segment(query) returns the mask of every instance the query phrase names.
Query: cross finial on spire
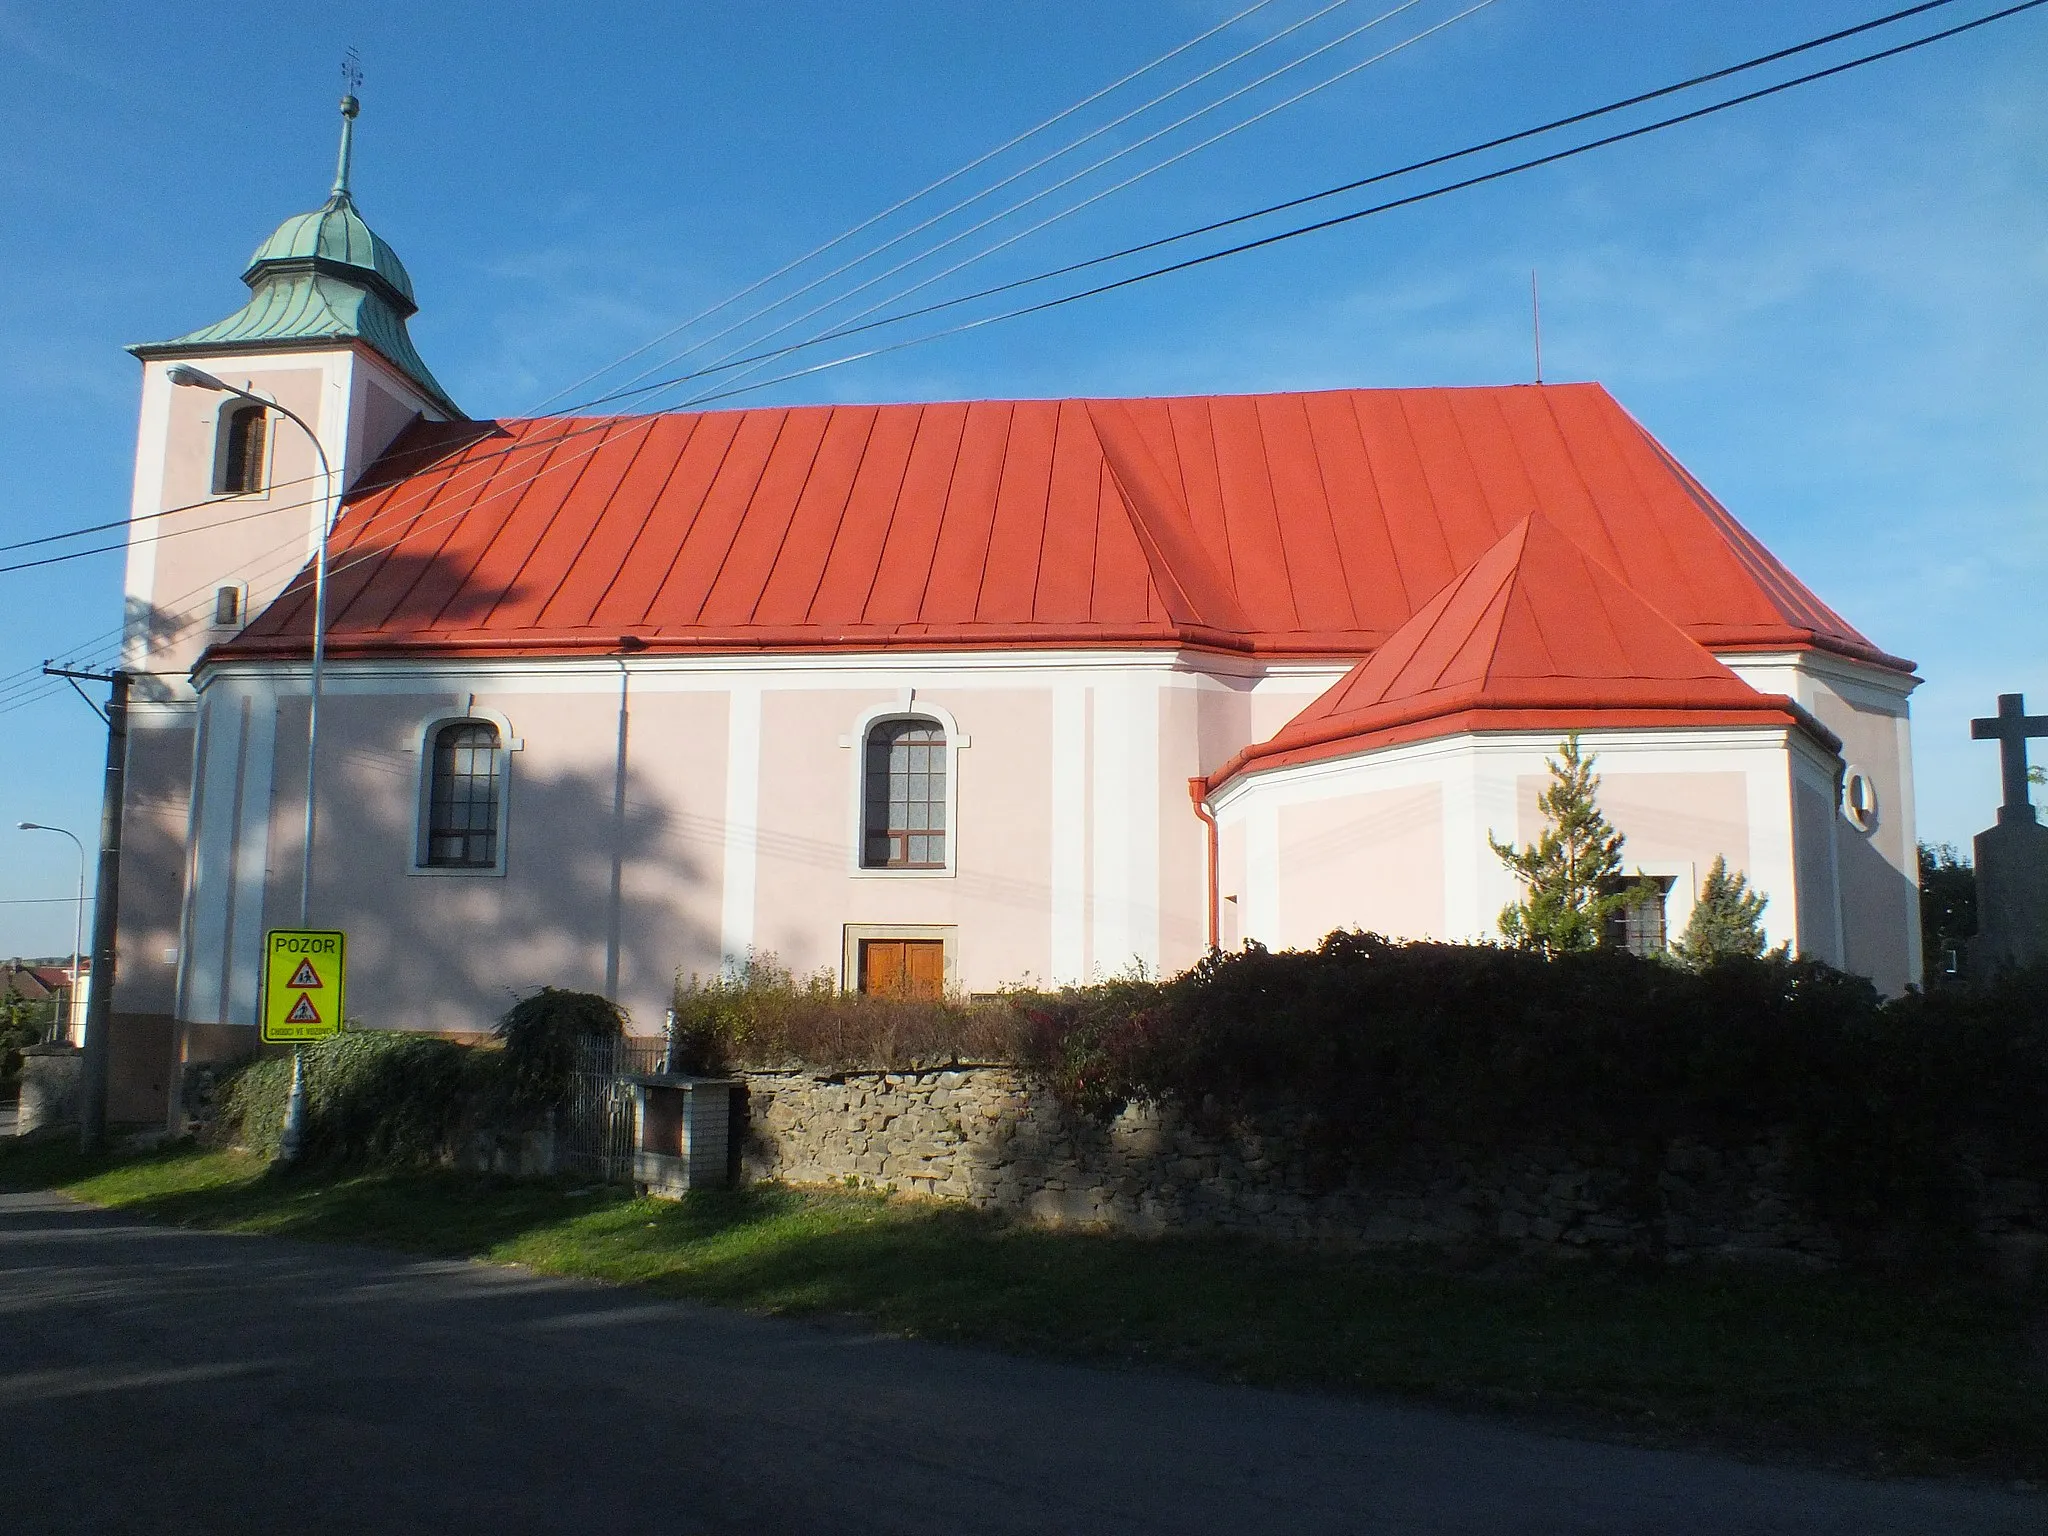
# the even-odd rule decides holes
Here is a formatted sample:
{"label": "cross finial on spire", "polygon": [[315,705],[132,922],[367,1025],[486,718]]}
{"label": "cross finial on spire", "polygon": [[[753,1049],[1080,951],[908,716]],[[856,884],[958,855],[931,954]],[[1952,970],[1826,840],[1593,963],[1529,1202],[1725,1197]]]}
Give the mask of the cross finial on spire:
{"label": "cross finial on spire", "polygon": [[330,194],[341,198],[349,195],[354,120],[360,110],[356,94],[361,85],[362,73],[357,50],[351,46],[345,50],[341,70],[344,89],[339,108],[343,119],[336,177]]}

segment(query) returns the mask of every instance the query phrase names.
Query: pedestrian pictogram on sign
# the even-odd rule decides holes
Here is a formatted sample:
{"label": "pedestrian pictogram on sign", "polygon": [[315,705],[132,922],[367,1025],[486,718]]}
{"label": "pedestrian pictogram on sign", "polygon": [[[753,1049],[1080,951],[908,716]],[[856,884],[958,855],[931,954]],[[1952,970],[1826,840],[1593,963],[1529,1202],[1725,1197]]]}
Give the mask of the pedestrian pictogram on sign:
{"label": "pedestrian pictogram on sign", "polygon": [[338,1032],[345,1017],[345,935],[338,931],[272,930],[266,937],[261,1034],[265,1043],[303,1043],[323,1039]]}

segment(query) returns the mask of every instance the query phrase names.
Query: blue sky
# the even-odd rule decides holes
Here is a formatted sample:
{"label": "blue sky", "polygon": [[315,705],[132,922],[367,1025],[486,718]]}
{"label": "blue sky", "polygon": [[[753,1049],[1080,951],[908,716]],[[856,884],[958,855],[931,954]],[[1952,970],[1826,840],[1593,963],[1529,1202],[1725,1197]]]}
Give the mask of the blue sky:
{"label": "blue sky", "polygon": [[[1529,377],[1528,272],[1541,270],[1546,378],[1601,380],[1809,584],[1877,642],[1921,664],[1914,713],[1922,833],[1961,843],[1992,818],[1997,756],[1966,734],[2001,689],[2048,697],[2048,477],[2040,447],[2048,400],[2048,7],[1965,38],[1643,141],[1111,296],[773,386],[749,400],[883,399],[1509,382]],[[338,55],[353,43],[366,70],[356,180],[359,206],[409,264],[423,306],[412,333],[437,375],[472,415],[514,414],[1228,16],[1250,0],[1038,5],[727,4],[131,6],[0,2],[0,543],[120,517],[128,507],[138,367],[121,345],[178,334],[232,311],[246,254],[283,217],[318,204],[332,171]],[[1018,243],[931,292],[1030,272],[1583,108],[1879,14],[1880,0],[1495,0],[1472,16]],[[0,956],[69,948],[69,893],[70,845],[11,829],[20,818],[94,828],[102,738],[95,718],[66,693],[0,714]],[[0,575],[0,674],[66,651],[118,621],[120,557]],[[1071,200],[1452,14],[1471,0],[1420,0],[1409,12],[1076,184]],[[1256,15],[1032,144],[1047,151],[1317,8],[1322,0],[1275,0]],[[1394,0],[1356,0],[1175,100],[1198,105],[1374,16]],[[1118,148],[1177,115],[1161,107],[1092,145]],[[1993,0],[1962,0],[1896,35],[1985,13]]]}

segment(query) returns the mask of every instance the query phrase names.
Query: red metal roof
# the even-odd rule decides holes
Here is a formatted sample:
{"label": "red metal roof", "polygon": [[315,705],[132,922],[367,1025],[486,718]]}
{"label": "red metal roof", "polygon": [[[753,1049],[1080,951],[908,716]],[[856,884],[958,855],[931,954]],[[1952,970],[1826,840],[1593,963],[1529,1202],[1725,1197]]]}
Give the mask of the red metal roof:
{"label": "red metal roof", "polygon": [[1810,730],[1832,751],[1840,743],[1788,699],[1760,693],[1683,632],[1539,512],[1523,520],[1374,653],[1267,741],[1242,751],[1207,781],[1214,789],[1245,769],[1268,769],[1457,732],[1762,724]]}
{"label": "red metal roof", "polygon": [[[1269,654],[1360,656],[1376,648],[1533,510],[1542,512],[1700,643],[1719,649],[1817,646],[1900,668],[1804,588],[1597,385],[1351,391],[1176,399],[1029,401],[778,408],[659,416],[414,425],[352,491],[336,534],[331,652],[558,655],[631,643],[657,650],[1192,645]],[[304,653],[311,585],[304,575],[219,654],[249,656]]]}

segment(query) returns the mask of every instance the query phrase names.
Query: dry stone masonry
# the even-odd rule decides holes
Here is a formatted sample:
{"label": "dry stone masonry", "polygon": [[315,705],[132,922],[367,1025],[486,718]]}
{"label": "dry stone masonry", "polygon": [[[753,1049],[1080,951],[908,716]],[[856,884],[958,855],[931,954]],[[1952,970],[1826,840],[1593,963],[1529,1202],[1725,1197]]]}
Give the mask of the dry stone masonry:
{"label": "dry stone masonry", "polygon": [[[1311,1155],[1298,1123],[1276,1114],[1271,1131],[1206,1133],[1173,1107],[1131,1105],[1107,1124],[1065,1110],[1050,1091],[1009,1066],[969,1066],[950,1070],[822,1076],[803,1071],[745,1073],[745,1176],[813,1184],[846,1182],[950,1199],[1051,1223],[1147,1234],[1206,1229],[1350,1247],[1509,1241],[1531,1251],[1660,1251],[1673,1260],[1736,1256],[1818,1268],[1836,1261],[1838,1245],[1805,1206],[1785,1148],[1768,1144],[1732,1151],[1681,1141],[1648,1177],[1624,1151],[1531,1147],[1505,1158],[1410,1155],[1382,1173],[1325,1187],[1311,1178]],[[2043,1242],[2040,1187],[2009,1180],[1988,1193],[1985,1236],[2035,1252]]]}

